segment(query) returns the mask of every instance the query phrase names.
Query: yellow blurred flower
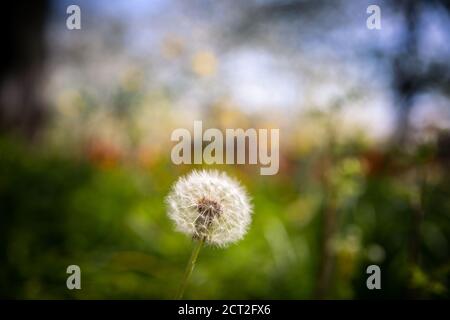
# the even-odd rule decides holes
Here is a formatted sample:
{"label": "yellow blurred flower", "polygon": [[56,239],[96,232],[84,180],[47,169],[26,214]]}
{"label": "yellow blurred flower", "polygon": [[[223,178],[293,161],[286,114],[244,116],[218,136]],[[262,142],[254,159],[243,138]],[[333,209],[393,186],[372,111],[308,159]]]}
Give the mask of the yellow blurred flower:
{"label": "yellow blurred flower", "polygon": [[212,76],[216,73],[217,65],[217,61],[216,57],[214,53],[210,51],[201,51],[196,53],[192,59],[191,65],[193,72],[202,77],[207,77]]}

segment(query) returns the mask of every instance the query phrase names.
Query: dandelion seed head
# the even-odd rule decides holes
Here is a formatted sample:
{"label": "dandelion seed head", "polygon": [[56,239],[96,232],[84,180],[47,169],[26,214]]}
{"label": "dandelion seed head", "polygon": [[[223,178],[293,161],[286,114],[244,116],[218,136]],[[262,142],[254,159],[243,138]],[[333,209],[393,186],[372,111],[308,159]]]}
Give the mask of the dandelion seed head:
{"label": "dandelion seed head", "polygon": [[217,171],[206,171],[194,171],[188,175],[180,178],[175,184],[166,199],[168,207],[168,214],[178,230],[196,239],[200,239],[204,238],[206,243],[223,247],[241,239],[245,234],[251,221],[252,208],[246,192],[237,181],[225,174]]}

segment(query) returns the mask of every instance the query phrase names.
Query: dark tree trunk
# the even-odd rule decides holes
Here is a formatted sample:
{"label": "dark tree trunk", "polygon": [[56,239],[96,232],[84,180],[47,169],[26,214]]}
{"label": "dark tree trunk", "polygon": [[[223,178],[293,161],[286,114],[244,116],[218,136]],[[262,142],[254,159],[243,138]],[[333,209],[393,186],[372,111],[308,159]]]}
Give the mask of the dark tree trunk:
{"label": "dark tree trunk", "polygon": [[0,15],[3,44],[1,52],[0,73],[0,132],[17,132],[31,139],[44,122],[46,110],[43,95],[43,80],[45,53],[45,26],[49,5],[48,1],[42,0],[38,1],[23,1],[11,2],[8,9],[2,9]]}

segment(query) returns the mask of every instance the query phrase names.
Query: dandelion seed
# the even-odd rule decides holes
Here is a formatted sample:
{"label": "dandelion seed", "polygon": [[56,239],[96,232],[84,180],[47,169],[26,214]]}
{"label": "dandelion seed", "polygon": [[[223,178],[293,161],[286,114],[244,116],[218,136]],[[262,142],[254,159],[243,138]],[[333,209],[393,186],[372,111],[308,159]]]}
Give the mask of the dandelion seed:
{"label": "dandelion seed", "polygon": [[177,181],[167,199],[168,207],[168,215],[175,223],[177,230],[189,235],[198,240],[203,238],[206,243],[222,247],[242,239],[245,234],[251,221],[251,215],[252,209],[247,194],[237,181],[231,178],[224,173],[220,173],[216,171],[194,171],[186,177],[182,177]]}

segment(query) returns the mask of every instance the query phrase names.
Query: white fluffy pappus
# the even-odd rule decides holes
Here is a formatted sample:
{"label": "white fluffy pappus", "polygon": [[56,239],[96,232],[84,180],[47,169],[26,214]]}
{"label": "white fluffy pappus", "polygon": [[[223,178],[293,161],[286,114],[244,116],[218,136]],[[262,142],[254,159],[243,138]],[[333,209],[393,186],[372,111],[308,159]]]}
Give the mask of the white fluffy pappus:
{"label": "white fluffy pappus", "polygon": [[168,207],[168,214],[170,218],[175,224],[177,230],[191,236],[195,239],[203,239],[206,243],[223,247],[241,239],[245,234],[251,221],[252,207],[248,196],[246,192],[239,182],[225,174],[217,171],[195,171],[187,175],[178,179],[166,199]]}

